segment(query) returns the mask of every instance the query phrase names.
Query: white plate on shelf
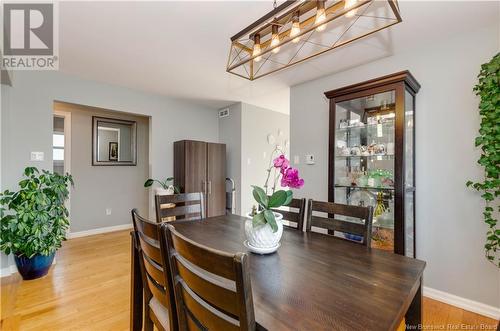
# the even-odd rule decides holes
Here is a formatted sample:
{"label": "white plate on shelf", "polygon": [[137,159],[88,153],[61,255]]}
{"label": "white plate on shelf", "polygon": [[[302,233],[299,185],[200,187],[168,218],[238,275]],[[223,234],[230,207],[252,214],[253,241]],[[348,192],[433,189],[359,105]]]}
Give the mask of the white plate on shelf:
{"label": "white plate on shelf", "polygon": [[244,245],[250,252],[263,255],[266,254],[270,254],[275,252],[276,251],[277,251],[281,244],[279,242],[276,246],[268,248],[261,248],[255,247],[249,244],[248,240],[244,240]]}

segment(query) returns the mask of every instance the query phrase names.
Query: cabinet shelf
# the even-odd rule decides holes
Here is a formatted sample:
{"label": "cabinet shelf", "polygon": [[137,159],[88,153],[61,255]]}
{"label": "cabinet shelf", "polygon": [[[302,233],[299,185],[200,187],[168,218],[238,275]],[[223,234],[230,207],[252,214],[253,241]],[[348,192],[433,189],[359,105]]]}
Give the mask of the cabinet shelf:
{"label": "cabinet shelf", "polygon": [[348,132],[353,132],[357,131],[360,133],[362,132],[375,131],[377,130],[379,125],[381,125],[383,130],[389,130],[393,131],[394,129],[394,120],[388,120],[383,123],[375,124],[368,124],[361,126],[353,126],[342,128],[337,128],[336,130],[337,134],[344,134]]}
{"label": "cabinet shelf", "polygon": [[383,190],[390,191],[394,191],[394,187],[377,187],[365,186],[347,185],[343,185],[335,184],[334,186],[335,188],[339,188],[358,189],[366,190],[385,191]]}
{"label": "cabinet shelf", "polygon": [[393,154],[382,154],[378,155],[369,155],[365,156],[361,155],[335,155],[335,157],[340,159],[345,158],[345,159],[360,158],[372,159],[383,160],[388,160],[393,159],[395,155]]}
{"label": "cabinet shelf", "polygon": [[372,226],[372,227],[377,228],[393,230],[394,228],[394,224],[391,225],[387,224],[380,224],[375,221],[373,221]]}

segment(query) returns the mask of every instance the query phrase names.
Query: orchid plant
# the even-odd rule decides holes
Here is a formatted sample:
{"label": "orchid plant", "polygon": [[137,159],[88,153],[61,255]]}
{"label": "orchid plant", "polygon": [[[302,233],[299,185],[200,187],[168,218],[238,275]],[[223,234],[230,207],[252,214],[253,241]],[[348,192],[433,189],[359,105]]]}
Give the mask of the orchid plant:
{"label": "orchid plant", "polygon": [[252,222],[254,227],[262,225],[269,224],[273,232],[278,231],[278,226],[276,222],[275,216],[271,209],[286,206],[293,200],[293,194],[292,190],[276,190],[278,183],[283,187],[287,187],[291,189],[300,189],[304,184],[304,180],[300,178],[297,169],[290,167],[290,163],[279,146],[276,146],[274,150],[271,154],[269,165],[267,172],[267,178],[263,188],[257,186],[253,186],[253,196],[259,207],[259,212],[255,206],[252,212]]}

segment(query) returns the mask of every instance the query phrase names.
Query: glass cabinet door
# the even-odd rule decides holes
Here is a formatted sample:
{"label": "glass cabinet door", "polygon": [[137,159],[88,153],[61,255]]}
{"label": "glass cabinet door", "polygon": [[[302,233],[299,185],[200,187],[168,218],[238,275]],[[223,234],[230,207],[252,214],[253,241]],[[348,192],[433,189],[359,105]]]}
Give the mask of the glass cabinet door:
{"label": "glass cabinet door", "polygon": [[[396,90],[388,91],[335,103],[335,117],[334,184],[334,202],[344,204],[360,206],[372,206],[374,210],[372,240],[372,247],[387,250],[394,251],[394,241],[395,215],[394,211],[395,191],[394,179],[395,167],[395,130]],[[353,240],[358,238],[347,238]]]}
{"label": "glass cabinet door", "polygon": [[405,90],[405,107],[404,112],[405,116],[404,127],[404,154],[405,182],[404,189],[404,202],[405,246],[405,255],[411,257],[415,257],[415,235],[414,237],[415,217],[414,195],[415,189],[414,182],[415,178],[414,171],[414,136],[414,95],[407,90]]}

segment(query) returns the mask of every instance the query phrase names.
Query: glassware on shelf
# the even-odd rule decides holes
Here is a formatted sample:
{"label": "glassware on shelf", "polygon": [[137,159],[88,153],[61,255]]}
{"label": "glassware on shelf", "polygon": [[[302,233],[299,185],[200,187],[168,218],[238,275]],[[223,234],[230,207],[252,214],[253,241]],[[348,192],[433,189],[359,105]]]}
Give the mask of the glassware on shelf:
{"label": "glassware on shelf", "polygon": [[370,206],[374,207],[376,203],[376,201],[375,197],[372,193],[367,190],[357,190],[350,195],[348,201],[350,205],[367,207]]}
{"label": "glassware on shelf", "polygon": [[377,201],[376,206],[375,206],[373,215],[375,218],[378,217],[383,214],[386,210],[384,203],[383,194],[382,192],[378,192],[377,195]]}

